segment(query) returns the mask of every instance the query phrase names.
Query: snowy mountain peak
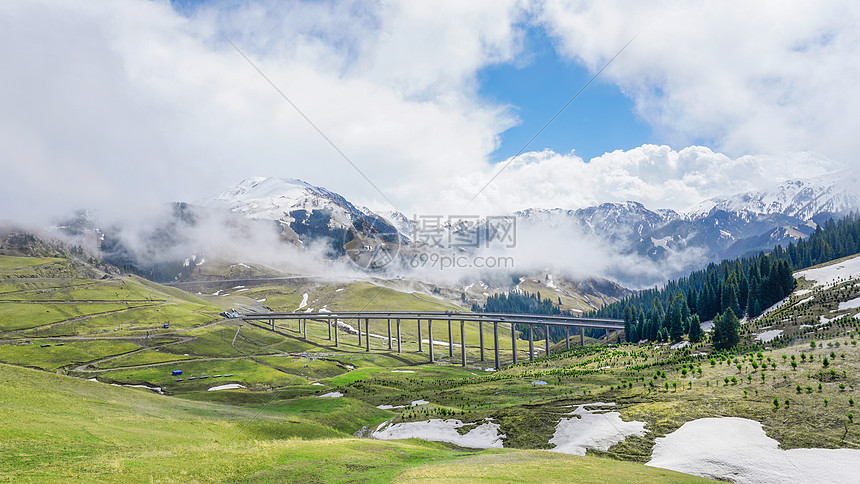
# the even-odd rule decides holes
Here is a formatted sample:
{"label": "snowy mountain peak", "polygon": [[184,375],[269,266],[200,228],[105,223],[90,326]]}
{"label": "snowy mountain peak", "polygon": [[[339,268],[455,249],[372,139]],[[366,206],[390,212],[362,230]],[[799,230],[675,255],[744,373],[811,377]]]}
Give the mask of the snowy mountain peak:
{"label": "snowy mountain peak", "polygon": [[226,206],[229,210],[254,219],[282,220],[289,217],[289,213],[298,210],[309,212],[316,210],[324,210],[331,211],[334,219],[345,225],[351,216],[363,213],[352,204],[340,195],[323,188],[312,185],[297,179],[285,179],[270,177],[251,177],[228,189],[206,205]]}
{"label": "snowy mountain peak", "polygon": [[785,181],[767,190],[747,192],[723,198],[719,197],[704,201],[686,212],[684,218],[693,219],[705,217],[717,210],[749,215],[769,215],[778,214],[807,220],[818,214],[825,213],[843,213],[860,208],[860,186],[857,172],[843,172],[810,179]]}
{"label": "snowy mountain peak", "polygon": [[308,191],[315,192],[319,192],[324,190],[297,179],[287,179],[259,177],[251,177],[228,189],[219,195],[216,199],[231,202],[241,202],[256,199],[279,198],[296,198],[302,196]]}

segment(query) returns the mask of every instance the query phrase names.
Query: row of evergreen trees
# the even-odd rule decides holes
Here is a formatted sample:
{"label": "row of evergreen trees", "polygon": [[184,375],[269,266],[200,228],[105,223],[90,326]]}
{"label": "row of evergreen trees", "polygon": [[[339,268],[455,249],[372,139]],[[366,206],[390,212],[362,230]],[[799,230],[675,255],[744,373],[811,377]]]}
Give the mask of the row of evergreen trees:
{"label": "row of evergreen trees", "polygon": [[[561,303],[560,299],[555,302],[548,298],[544,298],[539,291],[535,293],[530,293],[526,291],[511,291],[506,294],[496,294],[488,296],[486,303],[482,306],[474,302],[471,308],[472,312],[544,315],[559,315],[570,316],[571,312],[560,310]],[[543,332],[548,329],[551,341],[559,341],[568,336],[564,327],[554,326],[538,326],[534,328],[536,339],[541,339],[545,336]],[[593,337],[599,336],[602,330],[586,329],[586,335]],[[526,334],[529,329],[528,325],[518,323],[517,328],[522,334]]]}
{"label": "row of evergreen trees", "polygon": [[688,334],[692,342],[701,339],[699,321],[713,320],[726,328],[725,335],[715,330],[714,339],[720,341],[720,346],[728,348],[736,344],[736,336],[729,334],[740,316],[756,317],[769,307],[785,297],[794,289],[793,269],[800,269],[860,252],[860,215],[853,213],[838,222],[831,220],[820,226],[807,238],[785,248],[778,246],[769,254],[760,253],[755,256],[709,264],[705,269],[693,272],[689,276],[668,282],[665,287],[641,291],[623,300],[606,306],[590,314],[592,316],[624,319],[628,341],[649,340],[678,340],[684,334]]}
{"label": "row of evergreen trees", "polygon": [[471,308],[473,312],[498,313],[526,314],[547,315],[561,315],[562,313],[559,307],[553,304],[553,301],[547,298],[542,298],[541,293],[530,293],[526,291],[512,291],[508,293],[496,294],[488,296],[486,303],[481,306],[474,302]]}

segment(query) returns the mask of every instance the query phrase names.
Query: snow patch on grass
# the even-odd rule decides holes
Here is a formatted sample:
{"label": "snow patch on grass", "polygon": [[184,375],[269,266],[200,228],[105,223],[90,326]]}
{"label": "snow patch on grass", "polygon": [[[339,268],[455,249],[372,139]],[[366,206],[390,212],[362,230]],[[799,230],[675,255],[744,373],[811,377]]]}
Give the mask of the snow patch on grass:
{"label": "snow patch on grass", "polygon": [[502,448],[505,435],[499,433],[500,425],[489,421],[479,425],[462,435],[458,433],[457,429],[466,425],[471,425],[455,419],[432,419],[424,422],[407,422],[395,424],[373,432],[372,437],[383,440],[417,438],[425,440],[446,442],[463,447],[474,448]]}
{"label": "snow patch on grass", "polygon": [[376,408],[384,410],[397,409],[401,408],[405,408],[405,405],[398,405],[396,406],[387,404],[383,404],[381,405],[377,405]]}
{"label": "snow patch on grass", "polygon": [[234,383],[232,384],[228,384],[216,386],[210,388],[206,391],[217,391],[224,390],[239,389],[246,388],[245,386],[238,384]]}
{"label": "snow patch on grass", "polygon": [[[621,418],[619,412],[612,412],[598,413],[594,410],[585,409],[586,405],[579,405],[571,414],[575,418],[562,418],[557,425],[555,432],[549,443],[557,446],[549,451],[577,455],[585,455],[587,449],[606,451],[612,446],[623,441],[630,435],[645,436],[645,422],[634,421],[624,422]],[[598,402],[588,406],[594,406],[615,405]]]}
{"label": "snow patch on grass", "polygon": [[807,280],[814,282],[815,286],[829,286],[841,280],[846,280],[860,276],[860,257],[856,257],[838,263],[823,267],[796,272],[794,275],[796,278],[803,277]]}
{"label": "snow patch on grass", "polygon": [[670,349],[675,350],[683,348],[690,345],[690,341],[681,341],[683,342],[676,343],[670,346]]}
{"label": "snow patch on grass", "polygon": [[743,483],[824,482],[854,482],[860,470],[860,450],[846,449],[801,449],[781,450],[777,441],[767,436],[759,422],[736,417],[698,419],[687,423],[665,437],[656,439],[651,461],[645,465],[668,469],[704,477]]}
{"label": "snow patch on grass", "polygon": [[761,332],[756,334],[756,340],[763,342],[769,342],[782,334],[783,330],[779,329],[770,330]]}
{"label": "snow patch on grass", "polygon": [[306,306],[307,306],[309,297],[308,293],[304,293],[303,296],[302,300],[300,304],[297,308],[296,310],[301,309]]}
{"label": "snow patch on grass", "polygon": [[860,307],[860,298],[856,298],[851,300],[839,303],[838,310],[843,310],[854,309]]}
{"label": "snow patch on grass", "polygon": [[794,304],[796,305],[793,306],[798,306],[802,304],[806,303],[814,299],[812,298],[814,297],[810,296]]}
{"label": "snow patch on grass", "polygon": [[321,395],[319,395],[318,398],[339,398],[344,396],[341,392],[333,391],[335,392],[331,392]]}

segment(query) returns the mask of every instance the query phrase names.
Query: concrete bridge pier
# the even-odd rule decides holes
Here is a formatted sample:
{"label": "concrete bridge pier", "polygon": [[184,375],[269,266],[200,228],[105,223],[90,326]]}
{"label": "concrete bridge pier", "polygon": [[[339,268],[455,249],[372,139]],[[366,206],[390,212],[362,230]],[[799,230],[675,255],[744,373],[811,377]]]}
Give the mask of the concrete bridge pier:
{"label": "concrete bridge pier", "polygon": [[528,331],[529,353],[529,359],[530,361],[534,361],[534,344],[533,325],[529,323],[528,327],[529,327]]}
{"label": "concrete bridge pier", "polygon": [[270,319],[270,322],[272,331],[275,331],[275,321],[274,319]]}
{"label": "concrete bridge pier", "polygon": [[428,318],[428,331],[429,345],[428,343],[429,349],[429,358],[431,363],[435,362],[434,355],[434,345],[432,325],[433,320]]}
{"label": "concrete bridge pier", "polygon": [[566,349],[569,350],[570,348],[570,331],[568,326],[565,326],[565,335]]}
{"label": "concrete bridge pier", "polygon": [[494,341],[494,345],[495,367],[496,370],[500,369],[500,351],[499,347],[498,326],[498,322],[493,322]]}
{"label": "concrete bridge pier", "polygon": [[449,318],[448,323],[448,330],[449,352],[449,358],[453,358],[453,345],[452,326],[452,322]]}
{"label": "concrete bridge pier", "polygon": [[387,319],[387,325],[388,345],[389,352],[392,348],[392,343],[391,324],[391,318]]}
{"label": "concrete bridge pier", "polygon": [[584,327],[580,327],[579,330],[581,342],[581,346],[583,346],[585,345],[584,334],[585,329]]}
{"label": "concrete bridge pier", "polygon": [[421,321],[420,319],[417,320],[418,338],[418,350],[419,352],[423,352],[422,334]]}
{"label": "concrete bridge pier", "polygon": [[337,321],[336,317],[332,322],[334,326],[334,333],[335,347],[339,347],[339,334],[337,322]]}
{"label": "concrete bridge pier", "polygon": [[518,360],[517,349],[517,342],[516,325],[513,323],[511,323],[511,336],[513,353],[513,364],[517,364]]}
{"label": "concrete bridge pier", "polygon": [[545,354],[547,357],[550,353],[550,350],[549,325],[544,325],[543,328],[544,328],[545,344]]}
{"label": "concrete bridge pier", "polygon": [[464,368],[466,365],[466,350],[464,326],[464,321],[460,320],[460,332],[461,354],[461,363]]}
{"label": "concrete bridge pier", "polygon": [[402,348],[401,347],[401,320],[397,318],[396,322],[396,326],[397,346],[397,353],[401,353]]}
{"label": "concrete bridge pier", "polygon": [[478,322],[480,343],[479,342],[480,348],[480,361],[483,362],[485,361],[485,352],[484,339],[484,335],[482,327],[483,326],[481,321]]}
{"label": "concrete bridge pier", "polygon": [[609,341],[610,331],[608,328],[606,329],[605,330],[605,335],[607,342]]}
{"label": "concrete bridge pier", "polygon": [[369,324],[369,320],[367,317],[365,320],[365,336],[366,348],[366,352],[370,352],[370,339]]}
{"label": "concrete bridge pier", "polygon": [[304,319],[302,321],[303,334],[303,338],[307,340],[307,321],[308,320]]}
{"label": "concrete bridge pier", "polygon": [[327,319],[328,333],[328,340],[331,341],[332,337],[332,324],[336,324],[336,318],[335,320],[329,319],[328,321]]}
{"label": "concrete bridge pier", "polygon": [[362,346],[362,342],[361,333],[362,333],[361,328],[361,319],[357,317],[356,322],[357,326],[358,346],[360,347]]}

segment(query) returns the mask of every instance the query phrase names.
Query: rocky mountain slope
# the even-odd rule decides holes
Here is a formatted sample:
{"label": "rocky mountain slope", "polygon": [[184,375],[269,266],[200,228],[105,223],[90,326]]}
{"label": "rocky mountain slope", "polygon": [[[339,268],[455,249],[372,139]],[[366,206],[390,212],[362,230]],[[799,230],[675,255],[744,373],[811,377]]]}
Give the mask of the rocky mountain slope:
{"label": "rocky mountain slope", "polygon": [[[128,243],[129,233],[121,227],[101,227],[91,221],[89,213],[79,212],[70,222],[58,224],[58,230],[73,238],[85,239],[88,248],[95,243],[109,262],[127,270],[143,267],[145,274],[163,280],[189,266],[183,261],[206,250],[200,240],[203,233],[210,241],[217,237],[240,240],[251,232],[276,233],[275,239],[299,247],[325,247],[311,256],[331,260],[349,257],[373,267],[381,251],[385,263],[388,250],[436,255],[469,253],[476,245],[482,245],[493,231],[492,219],[475,217],[462,220],[444,217],[435,221],[442,247],[433,247],[435,240],[420,236],[425,221],[397,212],[377,213],[357,206],[335,192],[295,179],[252,177],[222,192],[219,196],[199,204],[175,203],[157,224],[138,231],[136,244]],[[685,259],[685,267],[673,266],[671,278],[712,261],[753,253],[805,237],[828,218],[860,208],[860,185],[856,174],[841,173],[807,180],[789,180],[766,190],[707,200],[684,212],[648,208],[637,202],[608,203],[574,210],[531,208],[514,213],[518,230],[567,231],[593,239],[616,254],[638,257],[655,262]],[[453,239],[476,242],[457,247],[445,245]],[[553,254],[547,254],[547,268],[551,265]],[[213,230],[202,230],[205,224],[216,226]]]}

